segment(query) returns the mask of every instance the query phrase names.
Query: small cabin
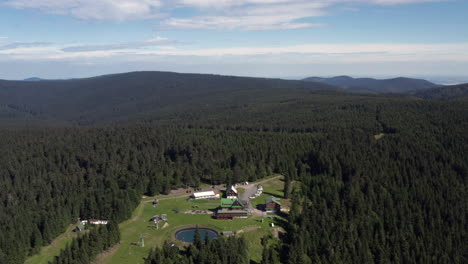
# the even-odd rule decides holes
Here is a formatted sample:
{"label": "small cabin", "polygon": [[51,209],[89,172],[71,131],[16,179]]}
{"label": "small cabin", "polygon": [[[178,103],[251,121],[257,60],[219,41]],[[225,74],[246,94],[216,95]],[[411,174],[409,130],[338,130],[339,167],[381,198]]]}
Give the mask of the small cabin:
{"label": "small cabin", "polygon": [[222,231],[221,234],[226,237],[234,236],[236,234],[232,231]]}
{"label": "small cabin", "polygon": [[231,186],[226,192],[226,198],[231,199],[237,199],[238,197],[238,192],[234,186]]}
{"label": "small cabin", "polygon": [[80,222],[73,231],[79,233],[77,232],[81,232],[85,230],[85,224],[84,224]]}
{"label": "small cabin", "polygon": [[270,212],[278,212],[281,210],[281,206],[280,199],[273,196],[272,196],[265,198],[265,211]]}

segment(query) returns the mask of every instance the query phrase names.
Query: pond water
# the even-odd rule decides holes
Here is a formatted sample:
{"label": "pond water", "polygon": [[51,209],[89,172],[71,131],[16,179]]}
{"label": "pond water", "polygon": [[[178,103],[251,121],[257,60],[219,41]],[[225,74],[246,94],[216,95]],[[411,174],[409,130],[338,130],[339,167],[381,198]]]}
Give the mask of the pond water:
{"label": "pond water", "polygon": [[[194,242],[195,234],[197,228],[186,228],[188,229],[183,229],[176,232],[175,237],[176,235],[176,239],[186,242],[190,242],[190,243]],[[218,234],[215,230],[206,228],[198,228],[198,230],[201,236],[202,240],[203,241],[204,241],[206,236],[211,240],[217,238]]]}

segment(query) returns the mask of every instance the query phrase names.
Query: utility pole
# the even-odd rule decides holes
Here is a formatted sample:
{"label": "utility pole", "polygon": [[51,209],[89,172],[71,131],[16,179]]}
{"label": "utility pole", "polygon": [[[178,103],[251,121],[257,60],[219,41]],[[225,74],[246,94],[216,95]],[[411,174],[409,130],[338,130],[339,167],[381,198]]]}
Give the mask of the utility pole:
{"label": "utility pole", "polygon": [[141,241],[141,246],[144,247],[144,239],[146,235],[147,234],[142,234],[140,235]]}

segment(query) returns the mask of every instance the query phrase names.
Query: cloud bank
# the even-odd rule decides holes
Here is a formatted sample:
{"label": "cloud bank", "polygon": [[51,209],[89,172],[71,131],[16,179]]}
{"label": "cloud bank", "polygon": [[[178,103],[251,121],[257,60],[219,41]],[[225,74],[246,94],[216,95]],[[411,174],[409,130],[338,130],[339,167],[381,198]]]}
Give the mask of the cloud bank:
{"label": "cloud bank", "polygon": [[[160,29],[185,29],[254,30],[282,30],[315,27],[319,24],[301,21],[301,20],[327,15],[327,8],[342,5],[358,4],[381,5],[397,5],[446,1],[444,0],[98,0],[5,0],[2,5],[18,9],[26,9],[37,10],[44,13],[67,15],[81,20],[102,21],[121,21],[154,19]],[[181,8],[192,10],[189,15],[179,16],[177,12]]]}
{"label": "cloud bank", "polygon": [[[51,45],[51,43],[45,42],[15,42],[7,44],[3,45],[0,45],[0,50],[12,50],[20,48],[29,48],[45,46]],[[2,41],[2,37],[0,37],[0,44]],[[3,39],[7,39],[5,36]]]}
{"label": "cloud bank", "polygon": [[128,42],[124,43],[102,44],[95,45],[95,44],[80,45],[74,46],[69,46],[61,49],[62,51],[67,52],[78,52],[101,51],[121,50],[130,49],[136,49],[148,47],[163,46],[163,45],[176,44],[177,41],[162,37],[156,37],[151,39],[140,41]]}

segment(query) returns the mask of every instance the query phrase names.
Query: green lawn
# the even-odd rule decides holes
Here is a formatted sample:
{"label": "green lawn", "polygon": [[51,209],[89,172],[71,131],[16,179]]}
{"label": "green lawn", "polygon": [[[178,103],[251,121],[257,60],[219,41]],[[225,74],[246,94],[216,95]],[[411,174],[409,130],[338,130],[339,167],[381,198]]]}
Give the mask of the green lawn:
{"label": "green lawn", "polygon": [[281,204],[287,207],[289,206],[289,200],[285,200],[284,197],[284,191],[283,193],[284,185],[284,177],[280,177],[280,178],[270,181],[266,182],[262,184],[263,188],[263,193],[258,197],[254,199],[250,200],[251,204],[256,208],[258,204],[264,204],[265,202],[265,198],[272,196],[272,195],[276,197],[281,198]]}

